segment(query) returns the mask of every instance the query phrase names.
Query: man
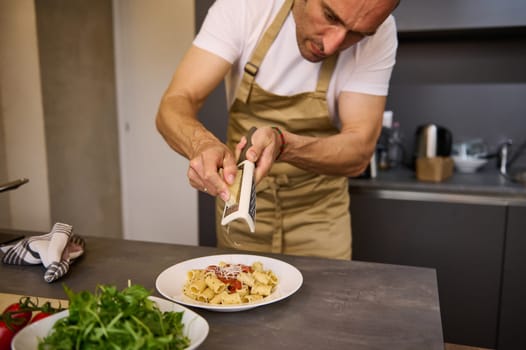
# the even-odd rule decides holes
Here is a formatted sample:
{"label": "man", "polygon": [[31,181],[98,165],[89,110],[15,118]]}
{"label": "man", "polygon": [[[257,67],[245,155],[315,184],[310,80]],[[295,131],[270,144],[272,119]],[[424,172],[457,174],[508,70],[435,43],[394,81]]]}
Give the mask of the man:
{"label": "man", "polygon": [[[216,220],[218,245],[222,247],[236,247],[247,250],[351,259],[351,229],[349,209],[348,177],[362,173],[369,163],[380,132],[390,76],[394,64],[397,44],[395,23],[391,13],[398,4],[398,0],[217,0],[211,8],[200,32],[177,69],[171,83],[163,97],[156,120],[158,130],[173,149],[189,159],[188,179],[194,188],[216,196]],[[258,128],[252,137],[252,145],[247,152],[247,158],[256,163],[257,200],[256,233],[250,233],[244,223],[235,222],[224,228],[219,223],[224,203],[230,197],[229,186],[236,175],[236,159],[246,142],[245,134],[253,125]],[[230,107],[226,145],[222,143],[198,121],[197,114],[205,99],[224,78]]]}

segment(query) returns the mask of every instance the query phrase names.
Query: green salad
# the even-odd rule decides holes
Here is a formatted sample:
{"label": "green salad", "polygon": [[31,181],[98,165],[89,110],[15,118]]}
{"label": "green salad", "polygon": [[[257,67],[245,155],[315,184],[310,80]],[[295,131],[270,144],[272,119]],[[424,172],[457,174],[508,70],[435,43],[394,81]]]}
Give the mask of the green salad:
{"label": "green salad", "polygon": [[48,336],[39,341],[39,349],[176,349],[184,349],[190,345],[190,339],[182,333],[184,326],[182,322],[183,312],[161,312],[155,302],[148,299],[150,292],[140,285],[132,285],[120,291],[116,287],[99,285],[94,293],[86,291],[75,293],[66,286],[64,288],[69,299],[69,316],[56,321]]}

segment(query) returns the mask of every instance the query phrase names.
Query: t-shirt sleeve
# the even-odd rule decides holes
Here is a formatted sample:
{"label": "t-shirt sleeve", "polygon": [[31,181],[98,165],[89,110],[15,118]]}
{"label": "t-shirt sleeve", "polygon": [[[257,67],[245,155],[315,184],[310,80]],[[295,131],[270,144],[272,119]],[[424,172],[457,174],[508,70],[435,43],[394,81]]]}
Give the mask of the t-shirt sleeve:
{"label": "t-shirt sleeve", "polygon": [[384,22],[373,36],[368,38],[356,51],[355,61],[355,65],[351,70],[350,74],[345,81],[342,90],[384,96],[388,94],[389,83],[391,75],[396,59],[396,52],[398,44],[396,26],[394,18],[391,14]]}
{"label": "t-shirt sleeve", "polygon": [[232,63],[239,57],[243,46],[242,40],[242,35],[244,32],[244,1],[232,0],[216,0],[213,5],[209,8],[207,15],[199,32],[192,43],[202,49],[213,53]]}

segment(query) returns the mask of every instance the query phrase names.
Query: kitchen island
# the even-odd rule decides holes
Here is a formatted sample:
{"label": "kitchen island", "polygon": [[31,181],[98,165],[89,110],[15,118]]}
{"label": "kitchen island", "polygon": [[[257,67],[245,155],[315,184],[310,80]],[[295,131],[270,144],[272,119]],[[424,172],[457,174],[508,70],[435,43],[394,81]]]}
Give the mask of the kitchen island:
{"label": "kitchen island", "polygon": [[[256,254],[280,259],[298,268],[303,276],[303,285],[295,294],[278,302],[242,312],[224,313],[192,308],[206,319],[210,327],[209,335],[200,348],[217,350],[226,349],[230,350],[251,348],[258,349],[415,349],[444,350],[436,274],[434,269],[396,265],[267,254]],[[162,271],[175,264],[192,258],[234,252],[208,247],[201,247],[90,237],[86,237],[86,250],[84,255],[72,265],[67,275],[56,283],[48,284],[43,279],[44,270],[42,266],[17,266],[0,264],[1,293],[35,296],[50,298],[65,299],[63,283],[75,291],[84,290],[94,291],[97,284],[113,284],[120,288],[127,286],[129,279],[134,284],[140,284],[151,290],[155,296],[161,296],[155,289],[155,280]]]}

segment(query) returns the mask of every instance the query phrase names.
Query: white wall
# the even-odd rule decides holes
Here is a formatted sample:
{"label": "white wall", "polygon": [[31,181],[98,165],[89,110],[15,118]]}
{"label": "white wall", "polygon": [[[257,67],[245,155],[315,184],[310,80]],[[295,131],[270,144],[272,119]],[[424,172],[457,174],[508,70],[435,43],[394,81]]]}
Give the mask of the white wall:
{"label": "white wall", "polygon": [[[114,30],[118,100],[121,171],[122,177],[124,238],[196,245],[198,241],[197,214],[197,193],[189,185],[186,177],[187,161],[171,150],[155,129],[154,120],[160,98],[185,50],[189,47],[194,35],[194,0],[157,0],[152,2],[140,0],[114,0]],[[17,190],[1,193],[9,198],[10,223],[2,226],[25,230],[48,231],[51,225],[46,149],[34,4],[33,0],[0,1],[0,104],[5,143],[0,145],[5,148],[7,176],[9,180],[25,176],[31,181]]]}
{"label": "white wall", "polygon": [[124,237],[128,239],[147,240],[196,245],[198,241],[197,214],[197,193],[188,183],[186,173],[188,164],[187,160],[178,155],[169,148],[156,130],[154,121],[161,96],[168,85],[175,68],[194,37],[194,0],[158,0],[154,1],[134,0],[113,0],[116,68],[123,206]]}
{"label": "white wall", "polygon": [[2,193],[2,196],[9,196],[10,221],[6,226],[24,230],[48,231],[50,227],[50,211],[45,138],[37,42],[34,0],[19,0],[15,1],[0,1],[0,105],[4,126],[4,133],[5,149],[7,176],[9,181],[24,177],[29,178],[30,182],[16,190]]}

